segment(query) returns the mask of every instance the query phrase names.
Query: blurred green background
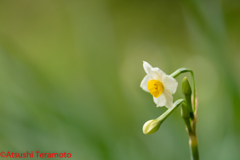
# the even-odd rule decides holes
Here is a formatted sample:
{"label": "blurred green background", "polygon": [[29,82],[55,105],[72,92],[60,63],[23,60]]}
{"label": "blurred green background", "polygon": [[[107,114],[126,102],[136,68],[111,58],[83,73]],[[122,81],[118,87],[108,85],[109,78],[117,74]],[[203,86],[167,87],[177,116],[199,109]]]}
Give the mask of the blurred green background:
{"label": "blurred green background", "polygon": [[[143,60],[149,62],[152,66],[160,68],[169,74],[181,67],[186,67],[194,70],[199,103],[197,130],[199,142],[200,159],[205,160],[240,160],[240,136],[240,78],[240,0],[175,0],[171,1],[161,0],[138,1],[96,0],[81,1],[63,0],[0,0],[0,151],[23,152],[29,151],[52,152],[68,152],[73,154],[71,159],[78,160],[184,160],[190,159],[189,153],[188,138],[179,108],[162,124],[159,131],[151,135],[143,135],[142,130],[143,124],[148,120],[156,118],[166,110],[166,108],[156,108],[151,95],[140,88],[140,83],[145,75],[142,65]],[[183,97],[179,85],[177,92],[174,96],[174,101]],[[176,78],[180,84],[183,77],[190,76],[186,74]]]}

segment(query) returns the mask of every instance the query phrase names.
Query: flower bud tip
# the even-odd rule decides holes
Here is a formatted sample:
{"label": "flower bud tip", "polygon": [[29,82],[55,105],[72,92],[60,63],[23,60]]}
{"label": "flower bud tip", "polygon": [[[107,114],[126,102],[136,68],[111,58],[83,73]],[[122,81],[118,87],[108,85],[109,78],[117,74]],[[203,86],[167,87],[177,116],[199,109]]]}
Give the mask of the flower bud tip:
{"label": "flower bud tip", "polygon": [[182,86],[181,86],[183,94],[187,95],[191,95],[192,91],[191,92],[191,87],[187,78],[188,77],[184,77],[184,78],[182,82]]}
{"label": "flower bud tip", "polygon": [[143,126],[143,133],[146,134],[150,134],[154,133],[160,128],[161,122],[162,121],[158,121],[154,119],[155,120],[150,120],[146,122]]}

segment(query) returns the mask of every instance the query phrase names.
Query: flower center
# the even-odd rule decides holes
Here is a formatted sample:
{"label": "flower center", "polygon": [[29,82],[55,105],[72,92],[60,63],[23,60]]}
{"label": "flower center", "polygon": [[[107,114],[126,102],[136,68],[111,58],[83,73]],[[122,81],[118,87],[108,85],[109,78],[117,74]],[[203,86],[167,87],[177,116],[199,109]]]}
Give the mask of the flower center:
{"label": "flower center", "polygon": [[158,80],[149,80],[147,84],[148,89],[151,94],[156,98],[160,96],[161,95],[163,91],[163,87],[162,83]]}

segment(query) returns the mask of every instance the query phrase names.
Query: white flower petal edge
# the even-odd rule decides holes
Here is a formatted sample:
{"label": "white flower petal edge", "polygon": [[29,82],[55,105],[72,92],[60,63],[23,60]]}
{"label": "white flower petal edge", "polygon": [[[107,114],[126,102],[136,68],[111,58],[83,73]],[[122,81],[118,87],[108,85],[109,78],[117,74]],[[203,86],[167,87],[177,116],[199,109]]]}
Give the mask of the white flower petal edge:
{"label": "white flower petal edge", "polygon": [[172,108],[173,106],[173,97],[171,91],[170,91],[166,89],[163,91],[163,93],[166,99],[166,104],[164,105],[168,108]]}
{"label": "white flower petal edge", "polygon": [[166,99],[164,94],[162,94],[157,98],[156,98],[153,96],[154,101],[157,105],[157,107],[161,107],[165,106],[166,102]]}
{"label": "white flower petal edge", "polygon": [[178,82],[173,78],[167,75],[165,75],[162,80],[163,83],[165,88],[171,91],[173,95],[175,93],[178,85]]}
{"label": "white flower petal edge", "polygon": [[168,108],[172,108],[173,106],[173,97],[171,91],[170,91],[166,89],[165,89],[161,95],[157,98],[153,97],[154,99],[154,101],[157,105],[157,107],[161,107],[166,106]]}
{"label": "white flower petal edge", "polygon": [[142,81],[140,85],[140,86],[144,91],[149,92],[148,88],[147,87],[147,82],[152,79],[152,77],[148,75],[146,75]]}
{"label": "white flower petal edge", "polygon": [[151,69],[153,68],[150,64],[144,61],[143,62],[143,67],[145,71],[147,74],[147,75],[151,75],[152,73]]}
{"label": "white flower petal edge", "polygon": [[152,68],[152,73],[153,71],[152,75],[153,79],[159,80],[159,81],[163,82],[163,78],[168,75],[165,74],[167,73],[165,73],[161,70],[159,68],[155,67],[156,68]]}
{"label": "white flower petal edge", "polygon": [[163,71],[156,67],[153,68],[148,62],[144,61],[143,62],[143,67],[145,71],[147,74],[148,75],[152,77],[152,79],[162,80],[163,78],[163,77],[167,74],[163,72]]}

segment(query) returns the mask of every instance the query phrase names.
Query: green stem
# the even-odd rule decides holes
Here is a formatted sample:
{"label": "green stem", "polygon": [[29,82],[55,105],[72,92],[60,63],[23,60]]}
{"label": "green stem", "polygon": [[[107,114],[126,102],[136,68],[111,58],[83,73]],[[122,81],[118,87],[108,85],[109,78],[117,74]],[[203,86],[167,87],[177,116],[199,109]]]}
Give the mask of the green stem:
{"label": "green stem", "polygon": [[192,80],[193,94],[193,110],[195,113],[195,83],[193,71],[187,68],[181,68],[177,70],[169,76],[171,76],[171,77],[175,78],[179,75],[183,73],[190,72]]}
{"label": "green stem", "polygon": [[198,145],[198,141],[196,133],[196,121],[195,117],[193,120],[190,120],[190,118],[185,118],[183,117],[187,130],[189,136],[189,140],[190,152],[191,160],[199,160]]}
{"label": "green stem", "polygon": [[192,129],[190,123],[190,119],[188,118],[184,118],[184,122],[186,126],[188,132],[192,132]]}
{"label": "green stem", "polygon": [[185,99],[180,99],[176,101],[175,101],[172,108],[170,108],[166,111],[160,116],[155,120],[159,121],[163,122],[176,108],[183,102],[185,102]]}
{"label": "green stem", "polygon": [[198,140],[196,134],[192,134],[194,135],[189,135],[189,143],[191,155],[191,160],[199,160],[198,145]]}

